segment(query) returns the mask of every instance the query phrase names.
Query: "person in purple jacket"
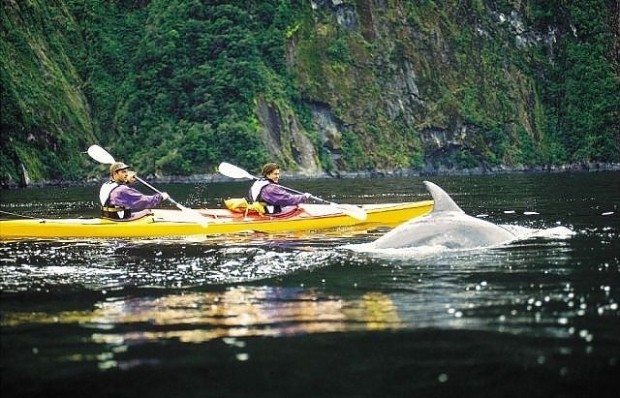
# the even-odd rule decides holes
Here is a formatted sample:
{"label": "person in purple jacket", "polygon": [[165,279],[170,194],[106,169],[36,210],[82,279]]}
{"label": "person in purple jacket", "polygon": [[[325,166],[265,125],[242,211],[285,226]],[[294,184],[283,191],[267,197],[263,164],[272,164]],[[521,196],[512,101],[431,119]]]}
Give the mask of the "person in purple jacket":
{"label": "person in purple jacket", "polygon": [[295,209],[299,204],[307,201],[311,194],[307,193],[301,194],[295,194],[291,193],[279,185],[280,173],[280,166],[275,163],[266,163],[261,170],[262,177],[254,182],[250,189],[248,194],[250,203],[258,201],[264,204],[268,214],[287,213]]}
{"label": "person in purple jacket", "polygon": [[169,195],[164,192],[151,195],[145,195],[133,188],[127,185],[127,177],[129,166],[121,162],[115,162],[110,167],[110,180],[102,185],[100,192],[100,200],[102,208],[102,217],[117,220],[128,220],[138,218],[150,213],[150,209],[157,206],[161,201],[169,199]]}

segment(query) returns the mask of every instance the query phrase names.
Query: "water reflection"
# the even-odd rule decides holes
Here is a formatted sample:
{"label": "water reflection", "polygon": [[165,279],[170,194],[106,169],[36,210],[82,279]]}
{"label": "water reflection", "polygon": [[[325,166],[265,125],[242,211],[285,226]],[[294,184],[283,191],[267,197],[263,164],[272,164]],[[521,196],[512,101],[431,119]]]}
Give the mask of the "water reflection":
{"label": "water reflection", "polygon": [[96,341],[108,343],[118,342],[129,343],[150,340],[176,338],[183,342],[199,343],[221,337],[278,336],[325,332],[338,332],[356,330],[380,330],[400,327],[401,323],[394,305],[388,296],[380,293],[369,292],[357,299],[346,300],[338,296],[320,297],[313,290],[265,286],[261,287],[233,287],[221,292],[211,292],[171,295],[155,298],[142,298],[116,299],[100,303],[83,321],[92,327],[96,326],[137,324],[148,323],[155,329],[135,334],[131,332],[116,334],[103,333],[92,335]]}
{"label": "water reflection", "polygon": [[[131,366],[115,359],[116,354],[126,352],[129,346],[173,340],[183,343],[201,343],[220,338],[227,344],[245,344],[235,339],[259,336],[286,336],[306,334],[399,329],[404,326],[400,319],[395,305],[388,296],[379,292],[365,292],[360,297],[346,299],[338,296],[326,295],[313,289],[261,286],[237,286],[218,291],[171,294],[155,297],[114,297],[96,303],[91,310],[51,313],[15,312],[7,313],[2,320],[2,328],[35,325],[51,325],[78,326],[92,331],[90,341],[105,351],[87,358],[70,356],[64,359],[72,361],[97,361],[100,368],[123,367]],[[134,360],[135,364],[143,364],[143,360]]]}

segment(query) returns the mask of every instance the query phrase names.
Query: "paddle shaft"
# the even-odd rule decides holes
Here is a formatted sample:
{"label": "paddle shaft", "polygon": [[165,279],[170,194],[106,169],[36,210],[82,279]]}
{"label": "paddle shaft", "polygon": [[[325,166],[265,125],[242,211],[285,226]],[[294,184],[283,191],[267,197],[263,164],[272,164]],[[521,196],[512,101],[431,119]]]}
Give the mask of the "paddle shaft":
{"label": "paddle shaft", "polygon": [[[208,221],[205,220],[203,215],[199,213],[192,209],[186,207],[182,205],[169,196],[168,196],[167,200],[173,204],[178,208],[183,211],[188,212],[194,217],[196,217],[197,221],[201,224],[206,227],[208,225]],[[162,192],[136,175],[136,179],[146,186],[151,189],[157,193],[162,194]]]}
{"label": "paddle shaft", "polygon": [[[304,192],[299,191],[288,187],[283,186],[278,184],[280,187],[292,193],[297,194],[304,195]],[[330,202],[321,198],[317,197],[313,195],[310,195],[310,198],[323,203],[332,204],[332,202]]]}
{"label": "paddle shaft", "polygon": [[[149,188],[155,192],[160,194],[160,195],[164,193],[162,192],[147,182],[136,175],[136,179]],[[168,197],[168,201],[169,201],[178,207],[183,206],[170,197]]]}

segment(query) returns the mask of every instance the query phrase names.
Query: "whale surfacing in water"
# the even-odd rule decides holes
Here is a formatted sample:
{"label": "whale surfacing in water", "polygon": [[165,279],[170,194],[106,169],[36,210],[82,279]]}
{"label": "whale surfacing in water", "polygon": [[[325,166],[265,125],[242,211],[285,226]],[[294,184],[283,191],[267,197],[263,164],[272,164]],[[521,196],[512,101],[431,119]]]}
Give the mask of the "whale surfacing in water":
{"label": "whale surfacing in water", "polygon": [[426,246],[441,246],[451,249],[464,249],[494,246],[506,243],[517,238],[514,234],[498,225],[467,215],[452,199],[445,191],[438,186],[428,181],[423,182],[433,197],[434,205],[432,212],[421,217],[415,218],[395,228],[372,243],[373,247],[379,249],[408,248]]}

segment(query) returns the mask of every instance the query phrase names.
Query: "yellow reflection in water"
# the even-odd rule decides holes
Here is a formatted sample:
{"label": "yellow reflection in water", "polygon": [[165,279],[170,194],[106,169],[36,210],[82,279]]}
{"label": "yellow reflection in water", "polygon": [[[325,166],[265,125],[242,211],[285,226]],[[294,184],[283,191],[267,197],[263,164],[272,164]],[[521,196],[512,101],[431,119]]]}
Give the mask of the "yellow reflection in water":
{"label": "yellow reflection in water", "polygon": [[[217,292],[192,292],[159,297],[115,298],[97,304],[92,311],[66,312],[51,315],[40,313],[19,313],[7,314],[2,320],[2,326],[15,326],[20,324],[73,323],[97,330],[92,335],[93,341],[113,345],[136,344],[164,339],[177,339],[183,342],[198,343],[222,337],[277,336],[314,333],[394,329],[402,327],[395,305],[387,295],[374,292],[367,293],[356,299],[346,299],[336,296],[317,296],[314,291],[274,287],[250,287],[240,286]],[[123,331],[116,331],[118,326],[122,326]]]}

